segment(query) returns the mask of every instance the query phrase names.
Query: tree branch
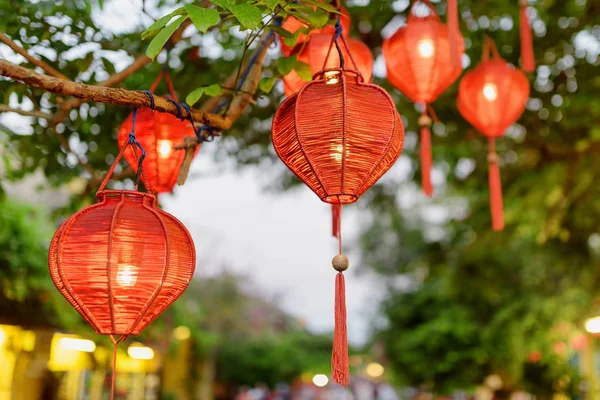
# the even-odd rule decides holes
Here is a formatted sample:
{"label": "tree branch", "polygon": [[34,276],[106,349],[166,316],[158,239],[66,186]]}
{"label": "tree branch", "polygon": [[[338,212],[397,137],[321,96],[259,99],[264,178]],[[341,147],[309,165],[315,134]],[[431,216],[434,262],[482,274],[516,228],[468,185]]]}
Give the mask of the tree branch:
{"label": "tree branch", "polygon": [[35,58],[28,53],[26,49],[18,45],[8,36],[4,33],[0,32],[0,42],[2,42],[11,48],[15,53],[19,54],[28,60],[32,64],[42,69],[49,75],[62,79],[68,79],[67,77],[46,63],[40,60]]}
{"label": "tree branch", "polygon": [[54,118],[51,114],[40,111],[27,111],[10,107],[6,105],[2,104],[0,104],[0,112],[11,112],[26,116],[28,116],[45,119],[49,121],[50,121]]}
{"label": "tree branch", "polygon": [[[0,60],[0,76],[5,76],[32,87],[36,87],[55,94],[72,96],[78,98],[97,102],[114,104],[132,107],[150,107],[150,99],[142,91],[133,91],[85,84],[47,76],[39,74],[29,69],[16,65],[5,60]],[[229,129],[235,119],[220,116],[196,110],[192,110],[193,121],[222,130]],[[179,116],[179,109],[173,104],[161,97],[155,96],[155,110]],[[243,96],[252,98],[248,94]]]}

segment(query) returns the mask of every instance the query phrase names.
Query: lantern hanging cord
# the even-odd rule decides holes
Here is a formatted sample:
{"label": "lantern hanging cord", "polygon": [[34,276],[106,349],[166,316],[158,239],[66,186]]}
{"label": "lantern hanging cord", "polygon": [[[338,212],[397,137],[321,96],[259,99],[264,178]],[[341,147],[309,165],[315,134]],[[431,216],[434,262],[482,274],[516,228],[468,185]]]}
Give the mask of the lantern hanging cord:
{"label": "lantern hanging cord", "polygon": [[[135,157],[137,155],[135,148],[136,147],[140,148],[141,154],[138,159],[138,165],[136,177],[136,188],[139,184],[142,172],[143,162],[145,158],[146,154],[145,150],[141,144],[137,140],[135,134],[135,127],[137,116],[137,108],[134,107],[132,117],[132,126],[131,131],[129,134],[129,143],[133,146],[133,150]],[[154,96],[149,91],[145,90],[143,92],[150,98],[151,108],[154,109]]]}
{"label": "lantern hanging cord", "polygon": [[110,399],[113,400],[115,391],[116,374],[117,360],[117,352],[118,344],[125,340],[127,337],[126,335],[122,335],[117,340],[113,335],[109,335],[110,339],[113,344],[113,358],[112,363],[111,386],[111,392]]}
{"label": "lantern hanging cord", "polygon": [[338,40],[341,36],[343,32],[343,27],[341,23],[341,18],[342,17],[338,16],[335,26],[335,33],[334,42],[339,55],[340,63],[340,69],[344,69],[345,60],[344,59],[341,48],[339,45]]}

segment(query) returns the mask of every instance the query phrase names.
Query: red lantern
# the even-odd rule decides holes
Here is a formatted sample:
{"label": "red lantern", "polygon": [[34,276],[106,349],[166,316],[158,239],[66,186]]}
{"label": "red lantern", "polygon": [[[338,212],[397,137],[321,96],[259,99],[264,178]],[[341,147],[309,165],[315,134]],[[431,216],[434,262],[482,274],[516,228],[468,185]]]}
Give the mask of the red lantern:
{"label": "red lantern", "polygon": [[[156,198],[151,194],[127,190],[104,190],[112,172],[130,144],[125,144],[97,193],[98,202],[74,214],[61,225],[53,237],[49,251],[49,269],[53,282],[60,292],[98,334],[109,335],[115,346],[113,361],[113,393],[117,344],[128,336],[138,334],[176,300],[186,288],[194,273],[196,259],[194,246],[191,236],[183,224],[174,217],[156,207]],[[146,189],[151,185],[146,181]]]}
{"label": "red lantern", "polygon": [[[462,70],[460,62],[460,56],[464,49],[464,42],[457,27],[449,27],[441,22],[429,0],[419,0],[414,2],[409,12],[407,23],[383,43],[383,54],[385,58],[387,70],[387,79],[399,90],[414,102],[422,104],[423,115],[419,120],[421,131],[421,145],[420,152],[423,190],[427,195],[432,196],[431,171],[431,142],[430,133],[431,119],[427,115],[427,106],[439,97],[459,76]],[[429,14],[424,16],[415,14],[415,5],[419,2],[429,6]]]}
{"label": "red lantern", "polygon": [[[322,33],[331,34],[335,33],[335,27],[330,25],[320,29],[315,29],[310,32],[310,34],[300,34],[296,43],[296,46],[292,48],[286,45],[283,38],[279,38],[282,53],[284,56],[288,56],[292,54],[308,40],[308,38],[314,34]],[[305,28],[308,26],[291,15],[283,21],[282,28],[292,33],[294,33],[301,28]],[[351,18],[349,12],[342,6],[340,10],[341,14],[340,17],[342,26],[346,36],[349,34],[351,25]],[[317,6],[313,6],[316,11]]]}
{"label": "red lantern", "polygon": [[[144,170],[153,189],[158,193],[171,192],[177,181],[179,170],[183,162],[185,155],[184,151],[174,149],[174,146],[183,143],[185,136],[196,136],[190,121],[182,121],[172,114],[157,112],[147,108],[137,109],[136,132],[136,138],[147,151],[144,166]],[[120,127],[118,138],[118,143],[121,148],[128,141],[132,126],[132,114],[130,114]],[[157,78],[150,89],[152,93],[160,81],[164,77],[172,98],[177,101],[176,95],[170,79],[167,73],[163,72]],[[124,156],[129,165],[137,172],[137,163],[136,158],[132,151],[128,150]],[[196,146],[196,153],[200,147]]]}
{"label": "red lantern", "polygon": [[[332,378],[341,385],[347,385],[349,379],[346,329],[345,284],[342,272],[348,268],[349,261],[342,253],[340,222],[341,205],[354,202],[392,166],[402,151],[404,132],[402,122],[389,95],[381,87],[365,83],[359,71],[342,68],[322,70],[297,93],[287,98],[278,109],[273,119],[272,138],[275,150],[284,163],[325,202],[334,205],[334,231],[339,241],[339,253],[333,260],[333,266],[337,270],[336,287],[334,343],[332,359]],[[343,36],[340,40],[345,44]]]}
{"label": "red lantern", "polygon": [[459,111],[463,117],[484,135],[489,138],[489,174],[490,196],[493,229],[498,231],[504,228],[502,193],[498,163],[498,157],[495,151],[495,138],[503,135],[506,129],[516,122],[524,110],[529,94],[529,83],[525,75],[501,58],[491,38],[486,38],[482,61],[472,70],[465,74],[460,83],[457,103]]}

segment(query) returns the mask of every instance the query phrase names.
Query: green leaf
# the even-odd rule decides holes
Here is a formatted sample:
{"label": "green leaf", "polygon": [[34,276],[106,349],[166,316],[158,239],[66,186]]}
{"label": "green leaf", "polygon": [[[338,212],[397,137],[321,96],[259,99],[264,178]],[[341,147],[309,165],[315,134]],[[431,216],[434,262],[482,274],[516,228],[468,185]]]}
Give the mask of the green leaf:
{"label": "green leaf", "polygon": [[220,20],[219,15],[217,10],[213,8],[203,8],[189,4],[185,6],[185,7],[195,27],[202,33],[206,33],[209,28],[217,24]]}
{"label": "green leaf", "polygon": [[212,3],[224,9],[229,9],[230,7],[236,5],[235,0],[211,0],[211,4]]}
{"label": "green leaf", "polygon": [[280,0],[265,0],[264,2],[269,9],[274,10],[277,5],[279,4]]}
{"label": "green leaf", "polygon": [[340,11],[330,4],[323,2],[315,0],[302,0],[303,3],[310,4],[314,5],[321,9],[325,10],[332,13],[340,14]]}
{"label": "green leaf", "polygon": [[204,88],[204,93],[209,96],[218,96],[222,94],[222,89],[219,84],[213,84]]}
{"label": "green leaf", "polygon": [[293,38],[294,36],[294,34],[283,28],[279,26],[273,25],[268,25],[268,28],[272,30],[280,36],[286,38]]}
{"label": "green leaf", "polygon": [[302,62],[297,61],[295,66],[294,69],[298,75],[302,80],[307,81],[307,82],[312,80],[312,75],[313,75],[310,67],[309,64]]}
{"label": "green leaf", "polygon": [[165,44],[185,19],[187,19],[187,16],[182,16],[166,27],[156,35],[150,43],[146,51],[146,55],[153,60],[160,52]]}
{"label": "green leaf", "polygon": [[277,60],[276,64],[277,68],[281,75],[285,76],[293,70],[296,64],[296,61],[297,55],[292,55],[294,56],[286,57],[281,57]]}
{"label": "green leaf", "polygon": [[326,25],[329,20],[329,14],[328,12],[321,9],[319,9],[309,15],[309,20],[311,24],[318,28],[322,28]]}
{"label": "green leaf", "polygon": [[276,81],[276,77],[265,77],[260,80],[259,84],[259,88],[265,93],[270,93],[272,90]]}
{"label": "green leaf", "polygon": [[286,46],[293,48],[297,44],[299,37],[299,32],[297,31],[291,36],[293,37],[286,38],[285,37],[283,41]]}
{"label": "green leaf", "polygon": [[181,15],[185,14],[185,9],[182,7],[169,14],[162,17],[151,25],[143,32],[141,36],[142,40],[155,36],[174,16]]}
{"label": "green leaf", "polygon": [[254,29],[258,27],[262,21],[262,14],[259,8],[253,5],[249,4],[240,4],[238,5],[232,5],[228,7],[233,14],[244,28],[249,29]]}
{"label": "green leaf", "polygon": [[205,91],[205,87],[200,87],[189,93],[186,97],[186,103],[189,105],[193,105],[201,98]]}

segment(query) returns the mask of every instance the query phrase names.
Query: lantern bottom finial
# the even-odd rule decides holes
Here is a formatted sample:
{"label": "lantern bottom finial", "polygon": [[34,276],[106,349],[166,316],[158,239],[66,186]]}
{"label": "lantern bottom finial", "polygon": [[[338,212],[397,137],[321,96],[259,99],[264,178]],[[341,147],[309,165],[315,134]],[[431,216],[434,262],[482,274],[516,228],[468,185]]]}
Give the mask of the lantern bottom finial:
{"label": "lantern bottom finial", "polygon": [[347,270],[349,266],[349,261],[347,257],[341,254],[339,254],[334,257],[332,261],[332,265],[335,270],[339,272],[343,272]]}

